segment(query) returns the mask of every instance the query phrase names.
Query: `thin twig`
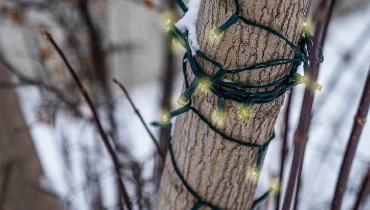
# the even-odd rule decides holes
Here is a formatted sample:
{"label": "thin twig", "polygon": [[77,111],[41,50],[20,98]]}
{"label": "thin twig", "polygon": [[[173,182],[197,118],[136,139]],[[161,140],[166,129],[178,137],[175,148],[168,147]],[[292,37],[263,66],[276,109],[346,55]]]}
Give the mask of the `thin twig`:
{"label": "thin twig", "polygon": [[362,184],[362,187],[359,193],[358,192],[358,197],[354,208],[352,209],[354,210],[358,210],[365,199],[367,195],[370,191],[370,167],[367,172],[366,176]]}
{"label": "thin twig", "polygon": [[369,70],[363,91],[361,99],[353,125],[351,134],[348,143],[338,179],[334,197],[331,208],[332,210],[336,210],[340,209],[341,204],[344,193],[346,189],[347,182],[349,174],[355,154],[362,130],[365,123],[367,114],[369,110],[370,102],[370,68]]}
{"label": "thin twig", "polygon": [[161,150],[158,142],[152,133],[149,129],[140,113],[134,104],[127,90],[122,83],[121,83],[115,79],[113,79],[113,82],[117,84],[124,93],[126,96],[129,102],[134,110],[134,111],[137,115],[145,128],[147,132],[150,136],[152,140],[156,147],[158,153],[160,157],[164,160],[165,158],[165,156],[162,150]]}
{"label": "thin twig", "polygon": [[37,80],[29,77],[20,72],[22,71],[20,70],[15,68],[3,55],[1,51],[0,52],[0,64],[4,65],[5,69],[17,77],[20,81],[21,82],[28,85],[34,85],[40,87],[53,94],[62,102],[69,108],[78,116],[83,118],[83,114],[77,109],[74,107],[78,104],[77,103],[69,100],[61,90],[54,86],[52,86],[48,84],[41,80]]}
{"label": "thin twig", "polygon": [[[290,112],[291,108],[293,93],[293,89],[292,89],[288,97],[287,102],[287,106],[284,115],[284,121],[283,132],[282,140],[283,138],[282,147],[281,153],[282,151],[281,157],[280,174],[279,181],[279,185],[282,186],[283,177],[284,173],[285,160],[289,149],[288,146],[288,142],[289,124]],[[279,188],[277,193],[276,196],[276,210],[279,210],[280,206],[281,196],[281,189]]]}
{"label": "thin twig", "polygon": [[313,103],[314,96],[314,92],[311,84],[317,81],[320,65],[319,58],[321,57],[320,52],[320,46],[324,47],[324,43],[329,23],[336,0],[322,0],[319,6],[317,14],[316,24],[315,32],[314,36],[317,41],[314,44],[310,53],[310,74],[309,81],[305,89],[300,118],[299,123],[294,136],[294,148],[293,159],[289,178],[287,188],[284,199],[282,210],[289,210],[291,206],[297,181],[301,172],[303,163],[304,155],[306,144],[308,140],[308,133],[311,120],[311,115]]}
{"label": "thin twig", "polygon": [[0,209],[5,209],[5,203],[8,192],[9,184],[10,184],[11,172],[12,174],[13,164],[11,163],[9,163],[4,166],[3,178],[1,183],[0,200]]}
{"label": "thin twig", "polygon": [[71,66],[67,60],[65,55],[56,43],[52,37],[50,33],[45,30],[43,30],[46,39],[50,42],[61,57],[79,89],[80,92],[86,101],[93,115],[93,118],[97,128],[102,140],[106,147],[113,161],[114,166],[116,171],[117,181],[119,182],[120,190],[121,195],[125,203],[126,207],[130,210],[132,210],[130,200],[126,191],[125,186],[122,180],[122,177],[120,169],[120,165],[118,157],[113,148],[109,140],[107,135],[105,133],[101,123],[96,109],[90,97],[86,91],[76,73]]}
{"label": "thin twig", "polygon": [[293,210],[298,210],[300,198],[299,195],[300,197],[300,193],[302,182],[302,169],[300,172],[298,181],[296,189],[296,194],[295,198],[293,202]]}

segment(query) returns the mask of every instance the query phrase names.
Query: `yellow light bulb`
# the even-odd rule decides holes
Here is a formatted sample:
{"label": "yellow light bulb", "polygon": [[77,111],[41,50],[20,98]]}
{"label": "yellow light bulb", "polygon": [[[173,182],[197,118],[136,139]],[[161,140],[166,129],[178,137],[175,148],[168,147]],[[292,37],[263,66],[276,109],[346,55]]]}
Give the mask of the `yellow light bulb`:
{"label": "yellow light bulb", "polygon": [[308,77],[307,76],[303,76],[300,78],[302,83],[306,83],[308,81]]}
{"label": "yellow light bulb", "polygon": [[202,92],[206,92],[206,91],[210,90],[212,84],[211,81],[205,78],[204,78],[200,80],[200,89]]}
{"label": "yellow light bulb", "polygon": [[277,178],[273,178],[271,182],[271,187],[270,187],[272,190],[272,192],[277,193],[280,191],[280,183],[278,179]]}
{"label": "yellow light bulb", "polygon": [[165,22],[165,27],[164,28],[166,32],[169,32],[170,30],[170,26],[171,20],[170,19],[166,19]]}
{"label": "yellow light bulb", "polygon": [[217,33],[217,29],[212,29],[211,31],[210,29],[209,36],[212,40],[216,40],[220,35],[220,33]]}
{"label": "yellow light bulb", "polygon": [[205,89],[209,89],[210,85],[211,87],[211,82],[208,80],[204,80],[206,81],[202,81],[202,84]]}
{"label": "yellow light bulb", "polygon": [[162,119],[163,122],[168,122],[169,121],[168,116],[167,114],[163,114],[161,119]]}
{"label": "yellow light bulb", "polygon": [[240,117],[238,118],[244,121],[248,121],[250,118],[250,110],[248,109],[242,108],[240,111],[238,116]]}
{"label": "yellow light bulb", "polygon": [[302,25],[302,29],[303,35],[308,34],[310,34],[310,29],[314,27],[312,27],[313,25],[312,21],[308,20],[305,20]]}
{"label": "yellow light bulb", "polygon": [[178,105],[182,107],[183,106],[186,104],[186,99],[184,95],[181,95],[177,101]]}
{"label": "yellow light bulb", "polygon": [[323,90],[322,89],[322,86],[318,84],[317,83],[315,89],[319,91]]}
{"label": "yellow light bulb", "polygon": [[258,183],[259,175],[260,174],[256,168],[254,167],[249,167],[246,171],[245,177],[247,182]]}

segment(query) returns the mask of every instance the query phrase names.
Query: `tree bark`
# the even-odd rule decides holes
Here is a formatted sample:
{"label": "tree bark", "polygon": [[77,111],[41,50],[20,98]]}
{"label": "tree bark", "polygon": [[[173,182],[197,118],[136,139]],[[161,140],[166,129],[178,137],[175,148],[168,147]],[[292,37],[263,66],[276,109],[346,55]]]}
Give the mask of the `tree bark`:
{"label": "tree bark", "polygon": [[[23,117],[18,101],[17,96],[14,89],[0,89],[0,181],[0,198],[0,210],[55,210],[60,209],[59,204],[55,196],[40,187],[40,181],[43,176],[43,171],[31,138],[28,127]],[[7,71],[6,72],[0,64],[0,75],[1,81],[10,82],[10,77]]]}
{"label": "tree bark", "polygon": [[[189,184],[203,199],[222,209],[248,209],[252,206],[257,183],[249,172],[255,167],[259,150],[246,147],[226,141],[200,120],[198,116],[191,112],[179,116],[176,120],[173,138],[173,147],[176,161],[185,179]],[[265,31],[244,24],[240,21],[224,32],[218,40],[212,40],[209,35],[210,31],[224,23],[235,11],[233,0],[202,0],[197,23],[198,42],[202,50],[211,58],[221,63],[225,69],[239,68],[266,61],[282,58],[292,58],[294,54],[284,41]],[[297,45],[301,32],[301,28],[308,6],[308,0],[240,0],[241,15],[252,21],[275,29]],[[261,144],[266,143],[272,135],[277,116],[283,103],[284,96],[270,103],[259,105],[251,105],[251,118],[247,123],[238,119],[238,114],[241,104],[229,101],[225,103],[225,118],[224,126],[218,123],[217,128],[227,135],[242,141]],[[164,173],[162,179],[156,209],[166,209],[177,210],[190,209],[197,201],[184,187],[174,171],[170,159],[167,155]],[[257,85],[267,84],[280,78],[289,73],[291,65],[283,65],[229,76],[224,79],[229,79],[235,82]],[[210,92],[205,93],[197,90],[192,96],[193,106],[211,122],[217,110],[218,99]],[[207,74],[212,75],[218,70],[209,63],[197,58],[197,60]],[[192,81],[193,77],[188,68],[188,80]],[[267,89],[258,89],[259,93]]]}

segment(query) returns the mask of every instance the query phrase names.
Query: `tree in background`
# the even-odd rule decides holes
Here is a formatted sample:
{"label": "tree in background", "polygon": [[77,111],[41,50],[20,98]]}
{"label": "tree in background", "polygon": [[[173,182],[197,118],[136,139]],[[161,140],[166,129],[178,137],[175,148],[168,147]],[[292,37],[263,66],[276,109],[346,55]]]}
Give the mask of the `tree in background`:
{"label": "tree in background", "polygon": [[[25,121],[19,104],[17,95],[12,86],[4,86],[0,90],[0,179],[0,209],[5,210],[56,210],[60,209],[58,199],[48,187],[48,182],[43,172],[38,155],[35,149],[30,135],[28,126]],[[8,71],[5,71],[4,66],[0,64],[0,83],[9,83],[11,79]]]}

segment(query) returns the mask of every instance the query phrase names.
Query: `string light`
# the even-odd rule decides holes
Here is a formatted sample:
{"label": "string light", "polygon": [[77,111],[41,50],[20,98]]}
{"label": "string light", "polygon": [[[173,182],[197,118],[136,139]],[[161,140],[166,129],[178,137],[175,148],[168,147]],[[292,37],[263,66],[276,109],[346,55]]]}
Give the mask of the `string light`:
{"label": "string light", "polygon": [[258,182],[258,181],[260,174],[258,170],[254,167],[248,167],[247,171],[246,169],[245,179],[246,177],[246,182],[251,182],[255,184],[259,183]]}
{"label": "string light", "polygon": [[170,19],[166,19],[165,24],[165,28],[164,28],[167,33],[172,29],[170,27],[171,21]]}
{"label": "string light", "polygon": [[311,30],[314,26],[314,25],[312,21],[313,20],[307,19],[303,22],[302,27],[302,32],[304,36],[309,35]]}
{"label": "string light", "polygon": [[279,192],[280,190],[281,185],[278,179],[277,178],[273,178],[271,181],[271,185],[270,187],[271,191],[275,194]]}
{"label": "string light", "polygon": [[[202,92],[210,91],[219,99],[218,104],[217,112],[211,115],[211,119],[216,122],[225,121],[224,108],[226,100],[237,102],[243,104],[238,114],[240,120],[247,121],[252,117],[251,108],[251,104],[263,104],[271,102],[283,95],[293,87],[300,84],[311,84],[308,77],[309,73],[309,52],[313,41],[310,34],[311,24],[307,21],[302,24],[302,35],[299,47],[297,47],[284,36],[273,29],[266,26],[255,23],[241,16],[238,0],[234,0],[235,12],[227,21],[218,28],[210,30],[209,37],[213,40],[217,39],[223,32],[239,21],[249,26],[256,27],[276,36],[286,42],[287,46],[291,48],[295,54],[294,58],[285,58],[268,61],[251,65],[243,68],[231,69],[225,69],[222,64],[210,58],[199,49],[194,53],[190,48],[187,31],[183,33],[179,31],[172,22],[173,19],[167,17],[165,20],[165,28],[169,35],[173,36],[186,50],[183,60],[183,74],[186,88],[177,101],[181,108],[162,115],[162,122],[156,122],[152,125],[167,127],[171,127],[170,119],[191,110],[195,114],[212,130],[222,137],[224,140],[244,146],[258,149],[258,155],[255,167],[247,170],[249,178],[257,183],[260,172],[263,159],[266,149],[275,136],[274,131],[268,141],[262,145],[238,140],[231,137],[223,133],[211,123],[198,110],[191,106],[191,97],[198,86]],[[268,84],[262,85],[241,84],[222,80],[225,75],[229,74],[233,75],[247,71],[251,71],[286,64],[291,64],[291,69],[289,74],[279,79]],[[196,210],[204,206],[210,207],[215,210],[219,210],[219,208],[208,202],[203,200],[190,186],[185,179],[177,165],[172,147],[171,137],[169,143],[169,151],[172,164],[175,172],[189,193],[196,198],[197,201],[191,210]],[[196,57],[210,63],[219,69],[210,79],[195,59]],[[266,198],[277,186],[273,187],[253,202],[252,209]],[[193,81],[189,84],[187,77],[187,67],[190,66],[191,71],[194,75]],[[177,0],[178,4],[185,14],[188,10],[182,0]],[[247,92],[243,89],[262,89],[270,89],[264,92],[258,91]],[[297,74],[298,67],[303,63],[304,75]],[[317,90],[321,90],[322,86],[316,83],[312,85]],[[324,61],[322,55],[320,59],[320,62]]]}
{"label": "string light", "polygon": [[171,31],[171,25],[176,18],[176,16],[172,10],[163,10],[165,11],[161,12],[161,18],[164,25],[164,28],[166,32],[167,33]]}
{"label": "string light", "polygon": [[322,86],[319,84],[315,83],[314,85],[314,89],[318,91],[321,91],[322,90]]}
{"label": "string light", "polygon": [[162,115],[162,118],[161,118],[163,122],[168,122],[169,120],[168,116],[166,115]]}
{"label": "string light", "polygon": [[210,90],[212,84],[210,80],[205,78],[201,78],[200,81],[200,88],[202,92],[206,92]]}
{"label": "string light", "polygon": [[218,31],[220,30],[215,29],[211,29],[209,33],[209,37],[213,40],[217,39],[221,34],[223,32]]}
{"label": "string light", "polygon": [[224,116],[223,110],[216,110],[214,111],[213,111],[211,115],[212,121],[214,126],[220,127],[224,127],[226,119],[225,114]]}
{"label": "string light", "polygon": [[307,85],[311,85],[312,89],[312,91],[321,91],[322,89],[322,85],[319,84],[315,82],[313,83],[311,82],[308,76],[300,76],[297,80],[301,83],[303,83]]}
{"label": "string light", "polygon": [[186,102],[186,97],[183,95],[182,95],[178,98],[177,102],[180,107],[182,107],[186,104],[187,100]]}

